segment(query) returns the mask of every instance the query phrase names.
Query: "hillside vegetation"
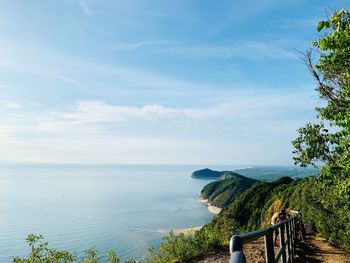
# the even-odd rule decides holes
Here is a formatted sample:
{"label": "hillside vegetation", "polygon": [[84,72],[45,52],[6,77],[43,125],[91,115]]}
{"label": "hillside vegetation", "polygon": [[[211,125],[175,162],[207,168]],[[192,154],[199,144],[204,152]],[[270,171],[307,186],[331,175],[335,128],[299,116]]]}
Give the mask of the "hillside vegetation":
{"label": "hillside vegetation", "polygon": [[243,176],[233,172],[226,172],[224,175],[227,179],[212,182],[205,186],[201,192],[201,198],[206,199],[212,204],[219,207],[225,207],[234,201],[238,197],[246,190],[260,181]]}

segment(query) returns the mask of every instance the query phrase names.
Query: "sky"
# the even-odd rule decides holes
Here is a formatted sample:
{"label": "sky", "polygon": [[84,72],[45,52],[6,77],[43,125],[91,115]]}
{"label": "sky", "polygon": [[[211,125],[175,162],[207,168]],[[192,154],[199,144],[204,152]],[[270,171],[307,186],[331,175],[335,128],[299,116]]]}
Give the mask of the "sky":
{"label": "sky", "polygon": [[48,1],[0,0],[0,162],[106,164],[219,164],[242,165],[288,165],[293,163],[291,142],[297,135],[296,129],[317,118],[313,108],[322,103],[315,92],[315,83],[299,55],[310,48],[312,41],[320,37],[316,29],[317,21],[325,19],[332,9],[349,7],[350,1],[274,0],[215,1],[203,0],[52,0]]}

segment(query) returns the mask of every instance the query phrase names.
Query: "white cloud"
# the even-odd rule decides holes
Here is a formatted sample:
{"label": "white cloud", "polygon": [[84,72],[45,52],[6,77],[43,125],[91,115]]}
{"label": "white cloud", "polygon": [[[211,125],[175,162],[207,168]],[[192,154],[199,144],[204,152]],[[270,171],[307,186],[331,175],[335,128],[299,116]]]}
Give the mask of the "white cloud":
{"label": "white cloud", "polygon": [[[291,136],[291,129],[295,130],[300,124],[300,116],[297,123],[287,117],[292,113],[303,116],[312,110],[313,104],[313,98],[305,99],[305,93],[281,94],[263,94],[256,92],[254,96],[241,96],[212,105],[199,107],[173,107],[159,104],[135,106],[110,104],[103,101],[79,101],[74,105],[65,107],[59,111],[40,111],[28,113],[24,111],[14,117],[3,119],[0,128],[0,146],[7,151],[0,153],[0,159],[10,161],[14,160],[40,162],[97,163],[230,163],[233,159],[235,163],[272,163],[276,160],[281,161],[282,155],[285,164],[289,155]],[[287,139],[286,147],[279,146],[277,138]],[[269,148],[269,155],[263,154]]]}
{"label": "white cloud", "polygon": [[13,109],[18,109],[23,108],[23,105],[20,104],[12,101],[3,101],[1,104],[8,108]]}
{"label": "white cloud", "polygon": [[161,121],[165,120],[172,121],[184,121],[191,120],[208,121],[216,119],[245,119],[268,118],[281,117],[287,113],[296,112],[300,112],[312,110],[315,103],[314,99],[311,97],[305,99],[305,93],[295,94],[256,94],[256,96],[240,96],[239,98],[226,101],[211,106],[191,108],[170,107],[156,104],[139,106],[132,106],[112,105],[102,101],[80,101],[75,104],[64,111],[56,112],[51,113],[51,120],[45,121],[41,123],[39,129],[42,131],[60,131],[69,129],[74,126],[112,122],[126,122],[142,120],[149,121]]}

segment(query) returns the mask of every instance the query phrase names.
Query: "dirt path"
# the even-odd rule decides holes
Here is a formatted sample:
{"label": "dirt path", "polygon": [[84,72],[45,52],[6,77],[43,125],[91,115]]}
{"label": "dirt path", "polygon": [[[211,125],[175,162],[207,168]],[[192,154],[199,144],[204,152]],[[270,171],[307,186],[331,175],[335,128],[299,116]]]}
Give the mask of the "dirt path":
{"label": "dirt path", "polygon": [[309,236],[305,242],[301,242],[297,251],[298,258],[297,262],[304,262],[317,263],[321,262],[330,263],[350,263],[350,254],[332,246],[322,238],[314,236]]}
{"label": "dirt path", "polygon": [[[247,261],[247,263],[251,262],[258,263],[263,263],[265,262],[264,257],[264,239],[259,239],[257,240],[252,242],[244,245],[244,251]],[[201,258],[191,261],[191,263],[229,263],[230,258],[229,249],[228,247],[226,250],[220,250],[214,251],[208,255],[207,255],[202,258]]]}
{"label": "dirt path", "polygon": [[[297,251],[297,255],[296,262],[301,263],[318,263],[322,262],[329,263],[350,263],[350,254],[343,251],[332,246],[328,243],[322,238],[314,236],[309,236],[305,242],[300,242]],[[261,263],[265,262],[264,255],[265,252],[264,247],[264,239],[260,239],[244,245],[244,252],[248,263]],[[191,263],[229,263],[230,256],[228,250],[220,250],[214,251],[205,257],[201,258],[191,261]],[[275,250],[279,249],[275,246]]]}

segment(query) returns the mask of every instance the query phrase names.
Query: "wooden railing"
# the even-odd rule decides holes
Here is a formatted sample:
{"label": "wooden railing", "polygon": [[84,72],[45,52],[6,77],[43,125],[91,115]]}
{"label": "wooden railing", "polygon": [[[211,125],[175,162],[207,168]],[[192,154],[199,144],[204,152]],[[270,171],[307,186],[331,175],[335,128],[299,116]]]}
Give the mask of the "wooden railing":
{"label": "wooden railing", "polygon": [[[243,263],[247,261],[244,254],[243,244],[259,239],[259,238],[264,237],[265,241],[265,258],[267,263],[276,263],[280,261],[280,259],[282,263],[287,263],[294,262],[295,251],[297,236],[297,226],[297,222],[295,216],[282,222],[260,230],[232,236],[230,242],[230,263]],[[279,234],[279,249],[275,254],[274,245],[274,232]]]}

